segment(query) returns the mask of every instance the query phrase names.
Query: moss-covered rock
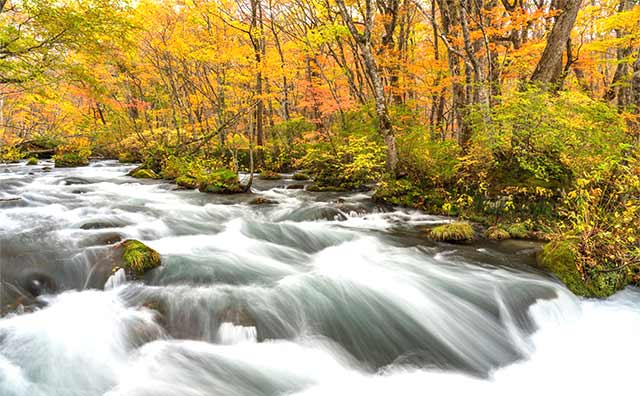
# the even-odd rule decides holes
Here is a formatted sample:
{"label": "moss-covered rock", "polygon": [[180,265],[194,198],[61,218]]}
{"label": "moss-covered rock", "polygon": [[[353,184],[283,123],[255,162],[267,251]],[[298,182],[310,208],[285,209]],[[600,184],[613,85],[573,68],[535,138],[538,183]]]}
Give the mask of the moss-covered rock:
{"label": "moss-covered rock", "polygon": [[26,164],[30,166],[33,166],[38,164],[38,159],[35,157],[29,157]]}
{"label": "moss-covered rock", "polygon": [[201,177],[198,188],[201,192],[211,193],[228,194],[241,193],[245,191],[239,181],[236,173],[228,169],[223,168],[216,170]]}
{"label": "moss-covered rock", "polygon": [[177,185],[183,188],[190,189],[194,189],[198,188],[198,181],[195,177],[188,175],[183,175],[176,178],[175,181]]}
{"label": "moss-covered rock", "polygon": [[67,153],[57,154],[53,156],[55,168],[81,167],[89,165],[89,161],[87,157],[74,152],[69,152]]}
{"label": "moss-covered rock", "polygon": [[500,226],[491,226],[486,230],[484,235],[487,239],[494,240],[505,240],[510,238],[510,234],[504,229]]}
{"label": "moss-covered rock", "polygon": [[160,177],[157,173],[150,169],[145,168],[141,168],[139,167],[129,172],[129,176],[136,178],[140,178],[157,179]]}
{"label": "moss-covered rock", "polygon": [[259,175],[261,179],[266,180],[278,180],[282,178],[282,177],[279,173],[272,171],[268,170],[264,170]]}
{"label": "moss-covered rock", "polygon": [[538,256],[538,262],[541,267],[555,275],[573,293],[579,296],[594,297],[598,297],[602,298],[610,296],[625,286],[625,274],[620,272],[600,272],[594,271],[586,277],[578,270],[579,257],[579,253],[577,240],[571,239],[555,240],[547,243],[541,252]]}
{"label": "moss-covered rock", "polygon": [[292,177],[294,180],[303,181],[308,180],[310,179],[309,175],[303,172],[296,172],[298,173],[294,173]]}
{"label": "moss-covered rock", "polygon": [[507,231],[511,238],[518,239],[527,239],[530,234],[530,230],[527,224],[522,222],[520,223],[515,223],[508,226]]}
{"label": "moss-covered rock", "polygon": [[471,240],[475,238],[475,232],[470,223],[460,221],[456,221],[432,228],[428,233],[429,237],[438,241],[455,242]]}
{"label": "moss-covered rock", "polygon": [[128,276],[134,279],[141,277],[147,272],[161,265],[161,258],[158,252],[139,241],[135,240],[126,240],[121,243],[123,264]]}

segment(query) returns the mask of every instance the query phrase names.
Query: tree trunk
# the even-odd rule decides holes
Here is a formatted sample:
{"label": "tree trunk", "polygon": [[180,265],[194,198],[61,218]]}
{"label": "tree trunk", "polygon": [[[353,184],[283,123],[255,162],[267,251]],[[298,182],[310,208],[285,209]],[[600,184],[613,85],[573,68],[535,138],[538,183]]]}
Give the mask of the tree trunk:
{"label": "tree trunk", "polygon": [[548,36],[546,46],[540,59],[531,77],[531,81],[547,85],[555,85],[556,89],[562,79],[563,70],[562,63],[562,59],[565,48],[576,19],[582,0],[558,0],[556,9],[560,10],[560,13],[555,17],[555,21],[552,29]]}
{"label": "tree trunk", "polygon": [[[636,116],[640,116],[640,51],[639,49],[637,58],[633,66],[633,72],[631,80],[631,106],[633,106],[633,111]],[[640,148],[640,121],[636,118],[631,127],[632,131],[635,131],[636,135],[636,146]]]}
{"label": "tree trunk", "polygon": [[[616,99],[617,105],[621,110],[631,103],[631,87],[628,78],[629,78],[630,66],[627,59],[632,56],[633,50],[631,47],[624,47],[622,48],[617,48],[616,52],[617,64],[615,72],[611,82],[604,96],[604,100],[611,101]],[[617,12],[623,12],[632,9],[634,5],[634,0],[620,0],[617,8]],[[625,36],[625,32],[620,29],[615,29],[616,38],[621,39]]]}
{"label": "tree trunk", "polygon": [[376,113],[379,124],[378,129],[380,134],[383,138],[386,146],[386,168],[391,177],[397,177],[398,160],[398,156],[395,137],[387,106],[382,79],[372,50],[371,39],[371,32],[373,28],[374,16],[374,11],[373,0],[365,0],[364,32],[360,33],[356,27],[351,15],[350,11],[346,6],[343,0],[336,0],[337,5],[339,6],[341,15],[351,35],[356,42],[360,51],[360,55],[365,66],[365,71],[372,87],[374,97]]}

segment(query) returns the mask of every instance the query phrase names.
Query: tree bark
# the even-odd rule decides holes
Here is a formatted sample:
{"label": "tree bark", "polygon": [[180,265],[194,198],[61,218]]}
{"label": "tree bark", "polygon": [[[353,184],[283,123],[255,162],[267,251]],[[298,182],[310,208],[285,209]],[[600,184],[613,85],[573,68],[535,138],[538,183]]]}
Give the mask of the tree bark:
{"label": "tree bark", "polygon": [[582,0],[558,0],[556,8],[561,12],[556,16],[552,30],[548,36],[546,46],[540,59],[531,77],[531,81],[545,85],[552,86],[558,86],[562,79],[563,70],[562,65],[562,59],[565,48],[576,19]]}

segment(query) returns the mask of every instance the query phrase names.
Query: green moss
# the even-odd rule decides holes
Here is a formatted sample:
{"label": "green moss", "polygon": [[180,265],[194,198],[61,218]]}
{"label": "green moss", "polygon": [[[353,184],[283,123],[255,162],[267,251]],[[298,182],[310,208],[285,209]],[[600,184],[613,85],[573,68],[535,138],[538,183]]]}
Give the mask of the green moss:
{"label": "green moss", "polygon": [[472,225],[466,222],[456,221],[454,222],[445,224],[435,227],[429,231],[429,236],[433,239],[439,241],[446,241],[450,242],[459,241],[465,241],[473,239],[475,235]]}
{"label": "green moss", "polygon": [[527,239],[530,233],[529,227],[524,223],[515,223],[508,226],[507,231],[511,237],[511,238],[520,239]]}
{"label": "green moss", "polygon": [[510,238],[510,234],[500,226],[491,226],[486,230],[485,235],[486,238],[492,240],[503,240],[508,239]]}
{"label": "green moss", "polygon": [[239,193],[244,192],[244,188],[239,182],[237,174],[229,169],[222,168],[202,176],[198,181],[199,183],[198,187],[201,192],[227,194]]}
{"label": "green moss", "polygon": [[611,295],[624,286],[624,280],[625,274],[618,272],[601,272],[593,271],[589,276],[584,279],[577,266],[579,254],[576,241],[571,239],[557,240],[547,243],[538,257],[539,265],[554,274],[561,282],[565,284],[570,291],[579,296],[594,297],[598,297],[603,298]]}
{"label": "green moss", "polygon": [[37,165],[38,163],[38,159],[35,157],[29,157],[26,164],[32,166]]}
{"label": "green moss", "polygon": [[266,180],[278,180],[282,178],[282,176],[278,173],[273,171],[265,170],[260,173],[260,178]]}
{"label": "green moss", "polygon": [[68,152],[70,153],[57,154],[53,156],[55,167],[58,168],[75,167],[86,166],[90,164],[88,158],[77,153],[73,152]]}
{"label": "green moss", "polygon": [[144,168],[137,168],[135,169],[129,173],[129,175],[135,178],[141,178],[158,179],[159,177],[153,170]]}
{"label": "green moss", "polygon": [[135,240],[127,240],[123,242],[122,241],[123,253],[122,257],[124,262],[125,270],[128,274],[138,277],[143,275],[150,270],[155,268],[161,265],[161,259],[158,252],[139,241]]}
{"label": "green moss", "polygon": [[198,181],[195,177],[187,175],[183,175],[175,179],[176,184],[181,187],[189,189],[194,189],[198,188]]}
{"label": "green moss", "polygon": [[298,172],[294,174],[293,173],[292,179],[300,181],[309,180],[310,176],[303,172]]}

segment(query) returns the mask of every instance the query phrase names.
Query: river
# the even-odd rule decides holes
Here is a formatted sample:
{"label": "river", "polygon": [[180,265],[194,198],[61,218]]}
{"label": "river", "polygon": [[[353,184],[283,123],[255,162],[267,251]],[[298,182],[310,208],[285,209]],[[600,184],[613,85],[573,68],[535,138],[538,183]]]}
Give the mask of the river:
{"label": "river", "polygon": [[[32,167],[22,164],[0,165],[0,255],[2,314],[0,321],[0,396],[398,395],[533,395],[634,393],[640,347],[640,291],[631,287],[606,300],[577,299],[551,277],[533,268],[535,243],[513,241],[459,245],[429,242],[424,236],[424,227],[448,220],[414,211],[378,207],[363,193],[314,193],[284,187],[297,183],[291,179],[256,182],[253,195],[220,196],[180,190],[168,182],[132,179],[125,174],[133,167],[104,160],[83,168],[53,169],[48,161]],[[143,282],[131,282],[111,273],[110,259],[114,244],[126,237],[141,240],[161,253],[163,265],[147,274]],[[256,195],[278,202],[265,205],[247,204]]]}

